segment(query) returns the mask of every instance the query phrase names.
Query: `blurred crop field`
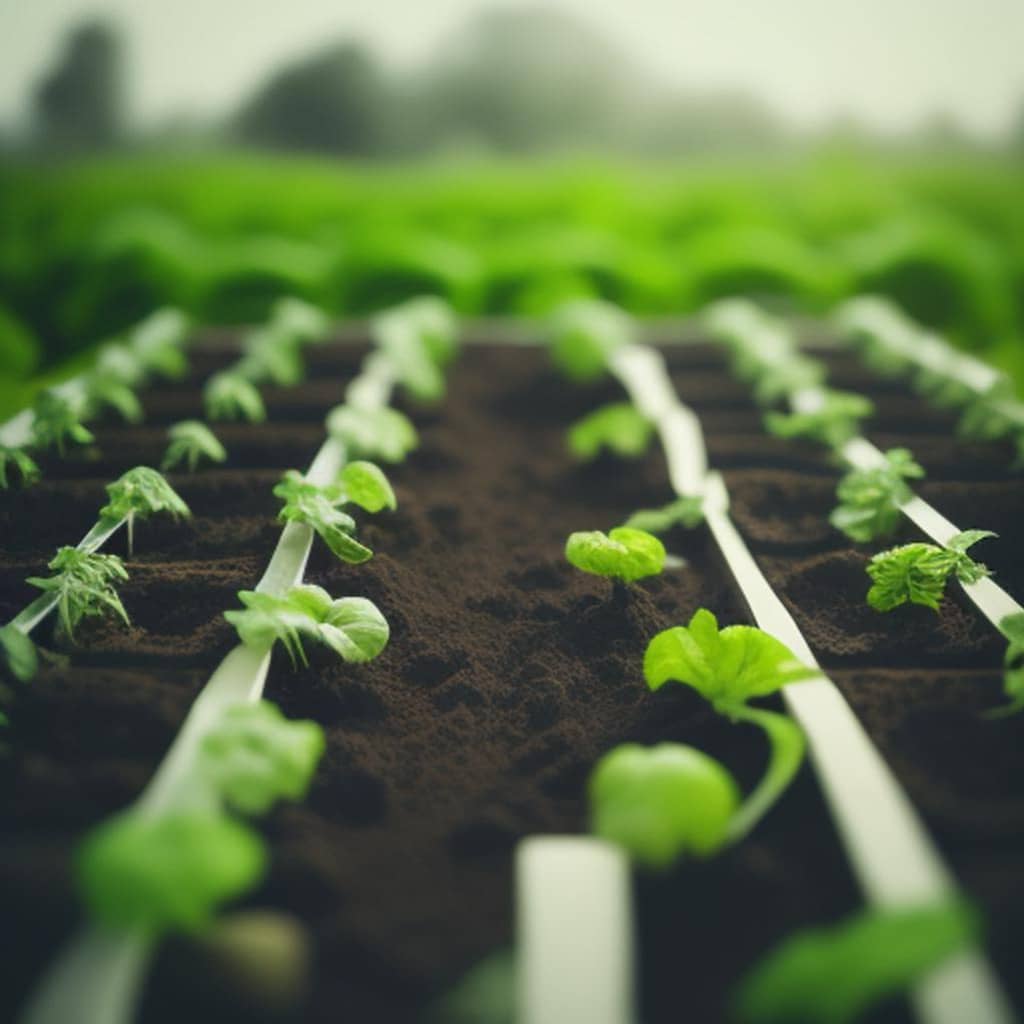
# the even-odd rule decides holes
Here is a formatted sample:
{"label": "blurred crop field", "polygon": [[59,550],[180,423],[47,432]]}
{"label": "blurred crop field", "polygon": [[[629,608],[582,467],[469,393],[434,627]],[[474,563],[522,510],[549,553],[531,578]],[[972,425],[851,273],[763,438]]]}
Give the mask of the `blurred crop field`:
{"label": "blurred crop field", "polygon": [[36,389],[81,361],[92,347],[164,303],[182,306],[201,324],[258,323],[276,298],[290,293],[315,302],[339,318],[361,316],[406,297],[430,291],[447,297],[466,315],[541,315],[562,299],[583,293],[604,296],[641,315],[694,314],[712,299],[741,292],[783,311],[825,315],[840,298],[866,291],[889,295],[915,317],[1004,368],[1024,387],[1024,180],[1020,163],[1007,157],[964,156],[941,164],[830,152],[757,164],[693,162],[683,165],[598,162],[367,164],[247,155],[163,157],[136,155],[62,163],[10,162],[0,168],[0,355],[5,369],[0,405],[6,414]]}

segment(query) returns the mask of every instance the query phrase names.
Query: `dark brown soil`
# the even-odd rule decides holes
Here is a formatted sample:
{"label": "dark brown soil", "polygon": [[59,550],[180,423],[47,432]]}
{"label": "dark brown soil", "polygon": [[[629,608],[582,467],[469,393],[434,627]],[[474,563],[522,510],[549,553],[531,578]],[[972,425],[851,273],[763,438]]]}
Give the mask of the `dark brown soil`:
{"label": "dark brown soil", "polygon": [[[681,687],[648,694],[639,668],[647,639],[705,605],[727,623],[748,618],[704,531],[670,537],[669,547],[689,564],[623,594],[566,566],[561,549],[571,530],[612,527],[631,511],[669,498],[661,457],[575,468],[563,449],[565,425],[616,391],[569,389],[532,350],[472,346],[452,373],[450,398],[439,411],[412,410],[423,436],[421,449],[393,474],[401,509],[363,523],[361,535],[377,553],[366,566],[344,567],[316,547],[307,577],[336,595],[361,594],[376,600],[392,624],[391,646],[370,666],[347,666],[317,650],[303,671],[276,657],[266,694],[291,716],[315,718],[326,728],[330,744],[307,802],[280,808],[261,823],[274,854],[270,877],[246,902],[296,913],[314,936],[317,970],[303,1022],[413,1022],[434,993],[512,936],[511,854],[518,838],[585,828],[584,780],[596,757],[621,740],[689,742],[721,758],[749,785],[766,753],[755,730],[726,724]],[[235,638],[220,613],[257,579],[278,537],[271,486],[285,468],[306,466],[322,438],[322,419],[358,363],[358,345],[317,349],[311,385],[268,394],[271,424],[217,429],[232,455],[227,466],[173,479],[196,515],[189,522],[142,524],[123,599],[134,623],[83,626],[67,667],[51,666],[13,702],[12,748],[0,782],[0,890],[6,933],[0,1018],[6,1018],[76,920],[69,861],[81,831],[132,800],[152,773],[196,693]],[[961,596],[953,592],[938,616],[920,608],[879,616],[864,605],[866,550],[854,549],[826,526],[837,472],[817,450],[765,438],[758,413],[709,348],[695,346],[671,356],[677,385],[704,417],[713,461],[726,471],[738,524],[814,646],[902,780],[963,884],[988,913],[991,951],[1018,1003],[1024,1002],[1014,940],[1024,925],[1024,718],[989,722],[980,713],[999,702],[1000,643]],[[809,767],[749,841],[707,864],[686,864],[665,878],[638,880],[646,1021],[720,1021],[732,982],[767,948],[794,928],[831,922],[859,907],[859,898]],[[0,616],[9,617],[33,596],[23,579],[87,529],[103,499],[103,484],[131,465],[160,459],[164,423],[201,413],[196,379],[148,395],[146,428],[102,427],[98,452],[49,466],[38,488],[0,496]],[[1013,592],[1024,593],[1024,556],[1014,532],[1024,514],[1024,487],[1007,476],[1002,448],[949,442],[950,416],[931,412],[891,383],[873,382],[845,360],[836,360],[837,385],[866,388],[879,400],[876,441],[911,445],[930,472],[922,492],[958,523],[1003,532],[982,554]],[[164,962],[156,966],[143,1018],[244,1019],[216,1012]],[[213,349],[201,355],[198,378],[218,365]],[[903,1019],[895,1004],[874,1019]]]}

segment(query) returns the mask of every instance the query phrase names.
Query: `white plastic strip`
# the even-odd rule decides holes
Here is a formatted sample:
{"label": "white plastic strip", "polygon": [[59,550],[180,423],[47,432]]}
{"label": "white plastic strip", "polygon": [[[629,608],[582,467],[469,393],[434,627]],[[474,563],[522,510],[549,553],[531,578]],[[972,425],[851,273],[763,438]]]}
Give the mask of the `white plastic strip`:
{"label": "white plastic strip", "polygon": [[517,848],[516,868],[518,1024],[631,1024],[635,1022],[633,970],[633,929],[630,867],[625,853],[618,847],[595,838],[575,836],[535,836],[522,841]]}

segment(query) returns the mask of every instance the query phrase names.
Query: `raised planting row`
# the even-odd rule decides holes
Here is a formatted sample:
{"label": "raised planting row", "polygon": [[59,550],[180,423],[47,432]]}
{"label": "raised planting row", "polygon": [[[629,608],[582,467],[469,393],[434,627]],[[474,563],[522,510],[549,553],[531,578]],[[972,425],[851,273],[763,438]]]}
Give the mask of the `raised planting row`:
{"label": "raised planting row", "polygon": [[[373,601],[390,626],[390,644],[370,663],[342,663],[312,645],[294,672],[285,653],[268,677],[266,695],[288,719],[320,723],[326,747],[304,802],[280,801],[258,824],[268,872],[233,906],[191,935],[161,943],[141,1003],[141,1018],[254,1019],[294,993],[307,943],[316,954],[303,1020],[416,1020],[463,972],[512,939],[512,850],[522,836],[598,830],[661,868],[636,875],[641,1020],[721,1020],[743,990],[749,1019],[771,1019],[765,985],[800,1019],[776,988],[806,957],[791,945],[751,976],[761,959],[802,928],[834,929],[809,940],[815,964],[892,944],[894,934],[934,938],[884,984],[858,971],[855,1010],[974,937],[977,917],[954,904],[929,904],[902,918],[859,918],[864,900],[824,799],[776,699],[707,701],[686,665],[657,674],[658,649],[704,644],[765,650],[775,642],[746,624],[764,608],[735,559],[745,540],[781,605],[884,755],[982,918],[1000,978],[1018,1000],[1011,935],[1022,915],[1009,868],[1020,853],[1019,718],[985,720],[976,712],[999,704],[1001,643],[962,593],[951,587],[936,612],[909,604],[883,616],[867,605],[869,555],[828,524],[839,472],[818,449],[766,436],[758,412],[714,345],[666,349],[670,385],[704,427],[710,464],[721,470],[739,535],[723,542],[727,510],[685,480],[703,465],[656,415],[670,459],[650,447],[651,426],[627,412],[636,396],[610,376],[571,388],[537,348],[469,345],[453,369],[444,407],[409,406],[422,443],[414,456],[391,472],[398,508],[360,526],[358,542],[336,517],[338,493],[315,496],[285,470],[306,464],[320,442],[325,417],[365,356],[364,347],[326,344],[305,353],[313,383],[263,390],[269,423],[219,428],[228,461],[172,479],[192,518],[153,521],[118,595],[133,624],[92,617],[53,642],[72,664],[44,660],[33,683],[15,691],[2,808],[11,833],[0,868],[3,897],[22,940],[12,954],[4,1013],[19,1006],[77,920],[69,865],[81,834],[126,806],[172,808],[147,794],[186,792],[175,751],[200,752],[188,708],[238,637],[220,613],[257,580],[277,541],[278,495],[305,520],[315,504],[321,529],[344,551],[373,548],[374,558],[353,565],[314,545],[304,579],[329,594],[358,593]],[[158,463],[166,444],[161,425],[200,405],[203,382],[229,362],[218,347],[193,346],[202,371],[181,387],[142,397],[152,428],[97,427],[103,457],[49,466],[35,488],[6,494],[2,507],[9,545],[0,580],[4,607],[13,615],[32,595],[22,581],[96,513],[104,484],[135,464]],[[951,453],[941,416],[928,419],[919,400],[863,375],[855,383],[875,398],[886,447],[909,446],[929,472],[922,493],[957,519],[983,489],[1000,539],[989,561],[1010,593],[1023,581],[1006,525],[1020,512],[1019,486],[1006,481],[1001,450],[984,444]],[[437,369],[400,318],[376,322],[374,347],[349,405],[366,406],[391,353],[414,351],[409,379],[423,397],[437,396]],[[610,531],[572,549],[619,555],[609,528],[632,519],[629,529],[664,533],[612,584],[568,563],[565,540],[577,531]],[[682,770],[718,794],[717,827],[662,817],[644,780],[666,778],[670,803]],[[791,678],[776,645],[753,689],[762,694]],[[234,620],[256,626],[261,646],[281,627],[253,601]],[[223,778],[195,790],[253,812],[272,802],[229,795]],[[670,828],[630,838],[629,807]],[[329,421],[349,438],[374,417],[348,411]],[[848,387],[854,361],[828,355],[829,371]],[[566,438],[566,429],[611,401],[615,409]],[[610,461],[599,449],[621,440],[635,462]],[[710,680],[751,681],[719,664]],[[791,635],[786,644],[807,665],[810,655]],[[875,1019],[902,1019],[898,999]],[[769,761],[762,735],[775,740],[776,760]],[[306,785],[272,788],[291,797]]]}

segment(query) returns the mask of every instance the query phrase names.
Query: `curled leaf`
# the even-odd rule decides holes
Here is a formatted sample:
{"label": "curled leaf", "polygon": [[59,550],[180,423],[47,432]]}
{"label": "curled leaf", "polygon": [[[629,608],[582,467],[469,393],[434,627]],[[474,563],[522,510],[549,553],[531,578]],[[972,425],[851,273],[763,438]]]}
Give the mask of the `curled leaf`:
{"label": "curled leaf", "polygon": [[241,374],[226,371],[212,376],[205,386],[203,396],[206,418],[212,421],[227,420],[231,421],[242,420],[250,422],[262,422],[266,420],[266,410],[262,397],[254,385]]}
{"label": "curled leaf", "polygon": [[568,435],[568,446],[574,457],[583,461],[592,460],[604,449],[622,458],[635,458],[645,454],[653,434],[653,426],[631,403],[621,402],[605,405],[581,419],[570,428]]}
{"label": "curled leaf", "polygon": [[648,576],[660,574],[664,567],[666,553],[662,542],[656,537],[644,531],[627,527],[618,527],[605,534],[599,531],[577,532],[570,535],[566,543],[565,554],[569,563],[585,572],[629,582]]}
{"label": "curled leaf", "polygon": [[349,455],[355,458],[376,458],[392,463],[401,462],[418,444],[417,433],[411,421],[403,414],[391,408],[365,408],[342,405],[332,409],[327,418],[326,425],[328,433],[344,445]]}
{"label": "curled leaf", "polygon": [[161,463],[161,470],[165,472],[175,468],[184,463],[189,472],[194,472],[204,459],[214,463],[223,463],[227,458],[227,453],[223,445],[206,425],[197,420],[188,420],[173,424],[167,431],[170,442]]}
{"label": "curled leaf", "polygon": [[157,513],[167,513],[176,519],[191,517],[190,509],[169,483],[158,471],[146,466],[140,466],[127,471],[117,480],[107,485],[108,503],[100,511],[101,519],[118,521],[131,519],[132,517],[145,518]]}

